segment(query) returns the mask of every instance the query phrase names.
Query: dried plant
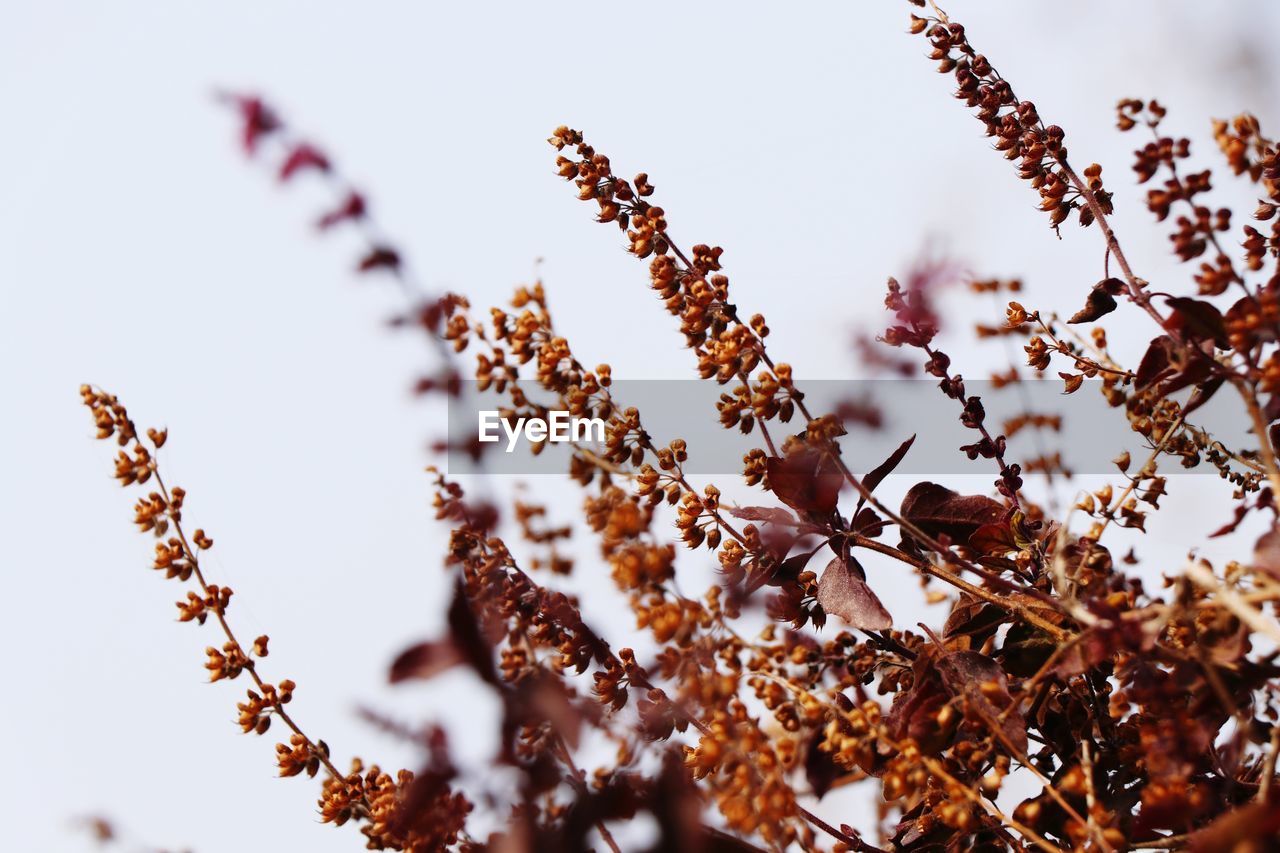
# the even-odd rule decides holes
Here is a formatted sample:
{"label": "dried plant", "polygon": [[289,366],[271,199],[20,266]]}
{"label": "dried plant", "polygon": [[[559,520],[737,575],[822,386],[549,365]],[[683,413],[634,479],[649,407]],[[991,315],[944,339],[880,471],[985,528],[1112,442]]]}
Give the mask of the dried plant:
{"label": "dried plant", "polygon": [[[450,528],[446,564],[453,577],[447,633],[407,648],[390,667],[390,680],[428,679],[452,667],[468,668],[502,705],[496,760],[515,771],[515,786],[478,782],[465,792],[442,729],[412,732],[370,713],[371,721],[424,745],[425,768],[392,776],[358,761],[344,773],[286,711],[295,685],[263,679],[267,637],[243,647],[226,617],[232,591],[206,581],[198,556],[213,540],[183,526],[183,490],[165,487],[157,460],[165,433],[139,434],[115,396],[83,387],[100,438],[117,440],[116,478],[145,489],[134,520],[157,538],[155,568],[189,586],[179,619],[215,623],[222,635],[205,663],[213,681],[247,675],[254,684],[239,707],[242,730],[263,735],[276,719],[290,734],[276,749],[281,775],[325,775],[318,808],[327,823],[359,822],[370,849],[575,850],[593,847],[698,850],[1272,850],[1280,833],[1280,796],[1277,792],[1280,554],[1275,495],[1280,492],[1280,153],[1250,115],[1214,123],[1214,136],[1232,172],[1251,183],[1262,201],[1235,237],[1229,210],[1206,207],[1210,172],[1189,172],[1190,142],[1166,136],[1166,109],[1153,100],[1118,104],[1119,129],[1145,133],[1133,165],[1157,222],[1170,222],[1173,253],[1193,268],[1191,296],[1157,291],[1134,271],[1109,220],[1114,202],[1099,165],[1072,166],[1061,127],[1046,124],[943,12],[916,2],[909,29],[929,40],[930,56],[1039,198],[1054,230],[1072,220],[1100,231],[1106,248],[1098,283],[1080,290],[1081,309],[1066,320],[1011,300],[1002,324],[979,324],[976,335],[1021,340],[1032,375],[1057,375],[1067,395],[1097,391],[1145,445],[1145,458],[1116,457],[1114,484],[1078,493],[1067,512],[1038,496],[1067,482],[1060,447],[1020,465],[1009,452],[1009,436],[1030,429],[1052,443],[1060,416],[1031,410],[997,425],[939,343],[935,264],[889,284],[885,304],[893,318],[878,343],[912,352],[973,437],[957,451],[991,466],[991,494],[960,494],[937,482],[917,482],[894,507],[876,493],[914,448],[909,435],[886,460],[855,458],[841,444],[842,418],[810,410],[801,381],[770,345],[767,321],[733,303],[721,247],[683,241],[645,173],[626,180],[578,130],[554,131],[555,167],[602,222],[617,227],[685,339],[700,377],[722,387],[716,414],[723,427],[754,437],[740,474],[762,496],[760,505],[729,504],[714,484],[693,485],[686,441],[649,433],[641,412],[617,397],[609,365],[587,367],[554,324],[542,283],[518,288],[511,302],[477,319],[464,297],[427,298],[412,290],[406,319],[439,340],[443,367],[420,390],[456,394],[466,352],[479,388],[504,395],[508,419],[560,410],[608,421],[604,449],[574,444],[569,467],[593,544],[576,548],[562,511],[522,494],[505,528],[497,510],[433,469],[436,517]],[[1143,565],[1113,549],[1118,528],[1140,533],[1165,494],[1168,461],[1212,468],[1232,486],[1218,537],[1265,528],[1253,548],[1227,564]],[[292,138],[260,99],[235,98],[251,154],[266,138],[280,141],[282,180],[310,168],[339,187],[340,204],[320,225],[354,223],[371,234],[364,196],[344,186],[318,147]],[[593,626],[561,582],[582,571],[576,564],[605,565],[635,615],[636,632]],[[918,576],[927,602],[950,605],[942,625],[912,627],[887,611],[863,562]],[[834,787],[858,783],[878,798],[878,832],[859,832],[820,803]],[[1117,363],[1099,320],[1122,309],[1136,314],[1126,333],[1153,321],[1156,333],[1137,366]],[[1195,421],[1205,405],[1225,389],[1251,429],[1248,446],[1229,447]],[[401,254],[373,236],[359,268],[405,275]],[[692,598],[675,581],[691,559],[713,563],[717,581]],[[973,280],[974,293],[1024,295],[1020,282]],[[1014,368],[993,377],[998,387],[1026,378]],[[653,818],[648,836],[627,826],[641,814]],[[903,356],[880,354],[887,371],[902,371]]]}

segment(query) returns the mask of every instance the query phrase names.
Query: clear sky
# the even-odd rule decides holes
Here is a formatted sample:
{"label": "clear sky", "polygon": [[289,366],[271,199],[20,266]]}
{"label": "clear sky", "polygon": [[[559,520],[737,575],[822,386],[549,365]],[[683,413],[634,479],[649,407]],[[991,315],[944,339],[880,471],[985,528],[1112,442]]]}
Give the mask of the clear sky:
{"label": "clear sky", "polygon": [[[210,99],[216,87],[259,90],[366,188],[377,216],[430,288],[461,290],[486,307],[542,269],[558,322],[587,362],[607,360],[628,379],[690,376],[692,360],[646,286],[646,272],[554,175],[546,135],[562,122],[585,130],[621,173],[649,172],[677,233],[724,246],[738,305],[768,316],[775,346],[804,377],[851,378],[850,329],[878,325],[883,281],[925,250],[957,257],[982,276],[1024,277],[1029,306],[1074,309],[1100,270],[1099,235],[1069,227],[1058,241],[1022,185],[924,57],[925,41],[905,35],[906,2],[641,4],[165,3],[42,1],[0,10],[0,380],[4,474],[0,477],[5,789],[0,845],[15,850],[82,848],[68,824],[77,813],[107,813],[147,843],[204,850],[357,849],[356,832],[319,826],[313,815],[314,783],[274,779],[271,741],[242,737],[232,723],[242,687],[203,684],[202,651],[213,633],[173,622],[176,589],[148,571],[150,543],[130,530],[131,502],[110,480],[110,447],[95,443],[75,389],[88,380],[120,393],[139,421],[171,428],[166,464],[190,494],[189,516],[217,539],[211,573],[237,590],[234,615],[245,635],[272,634],[271,672],[297,680],[297,716],[344,757],[355,752],[396,764],[413,756],[356,718],[358,706],[458,723],[464,757],[482,763],[483,703],[462,673],[425,687],[385,687],[386,664],[402,646],[439,626],[443,608],[442,531],[429,517],[424,449],[443,413],[410,397],[422,347],[383,328],[398,299],[389,285],[351,275],[353,242],[317,239],[310,223],[322,194],[305,184],[282,189],[237,150],[234,119]],[[1112,128],[1117,98],[1160,96],[1204,165],[1218,166],[1208,119],[1252,108],[1271,129],[1280,124],[1276,62],[1262,39],[1278,25],[1274,4],[967,2],[947,7],[1019,92],[1065,130],[1076,162],[1100,161],[1118,207],[1116,225],[1141,276],[1185,293],[1187,276],[1173,266],[1130,178],[1131,142]],[[1218,524],[1173,485],[1182,531],[1206,532]],[[1218,199],[1249,201],[1222,171]],[[973,373],[994,362],[975,350]]]}

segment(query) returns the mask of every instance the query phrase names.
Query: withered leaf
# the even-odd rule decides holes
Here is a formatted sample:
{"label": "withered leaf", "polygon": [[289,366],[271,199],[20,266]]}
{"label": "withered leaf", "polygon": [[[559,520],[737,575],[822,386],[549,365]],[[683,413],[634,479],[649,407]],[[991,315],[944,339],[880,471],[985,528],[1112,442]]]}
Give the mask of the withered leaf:
{"label": "withered leaf", "polygon": [[1113,295],[1116,283],[1123,289],[1123,283],[1116,279],[1105,279],[1091,289],[1087,298],[1085,307],[1075,313],[1067,322],[1073,324],[1093,322],[1110,313],[1118,307]]}
{"label": "withered leaf", "polygon": [[1280,579],[1280,525],[1273,525],[1272,529],[1260,537],[1255,544],[1253,559],[1253,566],[1275,578]]}
{"label": "withered leaf", "polygon": [[1000,652],[1006,668],[1011,675],[1024,678],[1033,676],[1057,649],[1058,645],[1051,637],[1038,628],[1019,621],[1011,626],[1005,638]]}
{"label": "withered leaf", "polygon": [[938,712],[948,703],[950,697],[942,682],[936,667],[938,655],[935,646],[926,646],[918,654],[912,665],[912,685],[910,689],[897,693],[885,721],[893,738],[911,737],[926,754],[937,754],[949,744],[955,732],[958,719],[945,726],[939,726]]}
{"label": "withered leaf", "polygon": [[869,631],[892,628],[892,618],[874,592],[858,575],[861,571],[860,566],[856,572],[849,562],[837,557],[830,562],[819,580],[817,598],[818,602],[827,613],[839,616],[853,627]]}
{"label": "withered leaf", "polygon": [[1174,370],[1172,365],[1174,345],[1172,339],[1166,335],[1161,335],[1151,341],[1139,364],[1135,377],[1135,388],[1143,390],[1161,379]]}
{"label": "withered leaf", "polygon": [[826,737],[820,728],[810,740],[806,749],[804,766],[806,778],[817,798],[821,799],[831,788],[834,783],[845,771],[835,764],[830,752],[822,750],[820,746]]}
{"label": "withered leaf", "polygon": [[577,749],[583,719],[581,714],[571,701],[564,684],[560,679],[543,673],[538,677],[526,680],[520,699],[521,704],[536,720],[548,722],[572,749]]}
{"label": "withered leaf", "polygon": [[962,593],[949,614],[943,628],[943,638],[949,640],[962,636],[969,636],[975,645],[979,645],[994,633],[1007,618],[1008,614],[1005,610],[985,602],[967,593]]}
{"label": "withered leaf", "polygon": [[767,475],[770,488],[781,501],[797,511],[828,514],[836,509],[840,488],[843,481],[842,474],[827,454],[808,450],[785,458],[770,457],[767,461]]}
{"label": "withered leaf", "polygon": [[465,662],[455,643],[446,640],[418,643],[406,649],[398,655],[391,665],[389,675],[390,682],[394,684],[410,679],[428,679],[454,666]]}
{"label": "withered leaf", "polygon": [[1225,378],[1215,377],[1200,384],[1190,396],[1182,408],[1182,416],[1185,417],[1207,403],[1225,383]]}
{"label": "withered leaf", "polygon": [[965,699],[965,716],[979,725],[999,730],[1008,747],[1017,755],[1026,755],[1027,739],[1025,719],[1009,692],[1005,673],[995,661],[985,655],[972,651],[955,651],[941,656],[936,665],[943,682],[950,692]]}
{"label": "withered leaf", "polygon": [[[868,492],[873,492],[878,485],[890,474],[895,470],[905,457],[916,439],[916,435],[914,434],[906,440],[885,460],[862,478],[861,483]],[[860,497],[858,504],[860,510],[865,499]]]}
{"label": "withered leaf", "polygon": [[438,812],[430,806],[449,793],[449,782],[453,777],[452,773],[428,767],[416,773],[392,816],[391,825],[395,833],[426,832]]}
{"label": "withered leaf", "polygon": [[1011,524],[1000,522],[999,523],[985,524],[978,528],[970,537],[968,543],[970,547],[987,555],[996,556],[1019,550],[1019,546],[1017,542]]}
{"label": "withered leaf", "polygon": [[796,526],[800,523],[790,511],[781,508],[754,506],[725,506],[726,511],[735,517],[747,521],[790,526]]}
{"label": "withered leaf", "polygon": [[492,685],[497,685],[499,680],[493,660],[492,645],[486,637],[470,605],[461,578],[455,584],[454,595],[448,613],[448,621],[452,643],[462,658],[482,680]]}
{"label": "withered leaf", "polygon": [[401,260],[397,252],[389,247],[379,246],[371,249],[359,262],[358,267],[359,272],[368,272],[379,269],[389,269],[394,271],[400,268]]}
{"label": "withered leaf", "polygon": [[903,517],[930,536],[946,535],[956,542],[965,543],[984,525],[1004,523],[1006,511],[1005,507],[993,499],[982,495],[961,495],[941,485],[930,482],[921,482],[912,487],[904,498],[901,508]]}
{"label": "withered leaf", "polygon": [[[770,535],[768,527],[794,529],[797,534],[822,534],[824,529],[812,523],[799,519],[791,512],[783,508],[755,506],[723,506],[724,510],[735,517],[743,520],[767,525],[763,532],[767,540]],[[794,541],[793,537],[786,542]]]}
{"label": "withered leaf", "polygon": [[1167,326],[1182,331],[1187,337],[1198,340],[1210,340],[1220,349],[1228,349],[1229,345],[1225,321],[1220,311],[1212,304],[1206,301],[1185,297],[1169,297],[1164,301],[1173,310],[1166,322]]}
{"label": "withered leaf", "polygon": [[856,513],[851,521],[850,531],[873,538],[878,537],[883,531],[886,524],[874,510],[869,507],[864,507]]}

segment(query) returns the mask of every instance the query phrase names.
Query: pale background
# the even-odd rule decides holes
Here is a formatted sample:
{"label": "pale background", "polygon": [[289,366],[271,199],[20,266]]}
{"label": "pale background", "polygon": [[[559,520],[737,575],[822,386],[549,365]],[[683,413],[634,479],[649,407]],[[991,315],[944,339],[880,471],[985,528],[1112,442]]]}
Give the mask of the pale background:
{"label": "pale background", "polygon": [[[237,590],[233,616],[244,638],[271,633],[270,673],[298,681],[297,717],[336,751],[413,764],[411,752],[355,717],[364,704],[413,720],[454,720],[463,758],[482,767],[489,706],[462,672],[426,686],[387,688],[385,666],[400,648],[441,624],[443,530],[429,518],[424,446],[443,413],[407,394],[422,354],[419,341],[386,333],[382,323],[399,301],[389,285],[351,275],[353,242],[317,239],[310,225],[320,193],[301,185],[283,191],[238,153],[234,118],[210,100],[215,86],[260,90],[367,189],[376,213],[429,286],[464,291],[485,307],[531,277],[539,256],[559,323],[587,362],[609,359],[619,377],[688,377],[692,362],[646,285],[646,272],[555,176],[545,136],[560,122],[583,128],[622,174],[649,171],[676,234],[724,246],[739,306],[768,316],[775,347],[806,377],[851,377],[850,328],[879,325],[882,282],[925,248],[962,259],[981,275],[1025,277],[1028,305],[1073,309],[1100,272],[1102,241],[1069,225],[1058,242],[1034,202],[925,58],[926,42],[905,34],[907,3],[556,5],[552,4],[8,3],[0,14],[0,194],[0,381],[4,462],[0,508],[5,745],[0,845],[13,850],[84,849],[74,816],[102,812],[149,844],[209,850],[359,850],[356,830],[322,827],[314,817],[315,782],[274,779],[271,740],[242,737],[232,722],[242,686],[203,684],[202,651],[214,632],[172,622],[178,590],[147,569],[152,544],[130,530],[131,502],[110,480],[110,447],[95,443],[76,386],[90,380],[120,393],[141,423],[170,426],[169,477],[190,490],[189,517],[216,537],[210,573]],[[1279,121],[1275,63],[1264,40],[1280,21],[1269,3],[955,3],[947,9],[1047,121],[1064,125],[1075,163],[1102,162],[1119,211],[1114,221],[1140,275],[1180,293],[1188,289],[1130,179],[1131,141],[1112,129],[1112,104],[1122,96],[1160,96],[1203,164],[1218,166],[1207,120],[1252,108],[1273,131]],[[1171,561],[1224,519],[1200,510],[1194,497],[1217,484],[1204,478],[1174,483]],[[869,815],[870,790],[824,813],[855,823]],[[1220,170],[1218,199],[1253,209],[1246,191]],[[587,560],[579,569],[607,588],[606,574]],[[1130,311],[1112,321],[1113,336],[1139,319]],[[577,499],[563,489],[562,519],[574,514]],[[997,362],[975,351],[969,372]]]}

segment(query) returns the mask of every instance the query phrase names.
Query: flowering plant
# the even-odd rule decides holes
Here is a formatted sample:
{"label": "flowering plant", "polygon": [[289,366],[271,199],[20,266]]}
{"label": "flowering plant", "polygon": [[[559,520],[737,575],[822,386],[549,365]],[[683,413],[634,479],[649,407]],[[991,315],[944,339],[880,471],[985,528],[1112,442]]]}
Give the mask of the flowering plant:
{"label": "flowering plant", "polygon": [[[1113,485],[1078,493],[1065,514],[1040,497],[1030,477],[1063,482],[1061,453],[1015,462],[1007,441],[1016,430],[1042,429],[1051,441],[1055,419],[1033,411],[998,425],[939,343],[930,267],[888,283],[882,345],[910,350],[973,437],[956,452],[991,465],[991,493],[966,495],[925,479],[890,506],[878,490],[914,448],[908,435],[886,459],[853,458],[840,416],[810,409],[803,383],[769,344],[769,324],[734,303],[721,247],[684,241],[646,173],[627,179],[576,129],[554,130],[555,169],[647,268],[650,285],[681,330],[701,379],[719,385],[719,423],[753,439],[740,472],[759,504],[729,503],[715,485],[692,483],[686,442],[649,432],[642,412],[617,396],[609,365],[586,366],[554,324],[543,284],[519,287],[509,304],[478,315],[463,295],[423,295],[403,258],[374,228],[365,195],[349,187],[317,145],[297,139],[261,99],[231,95],[250,154],[275,146],[282,181],[310,172],[334,184],[340,202],[318,224],[359,229],[368,241],[358,269],[395,277],[411,304],[397,323],[423,331],[439,350],[439,368],[418,385],[423,393],[457,394],[464,375],[504,397],[503,421],[545,421],[551,411],[604,423],[600,447],[570,434],[569,476],[582,488],[581,514],[593,542],[571,557],[572,526],[554,527],[555,509],[522,497],[505,523],[497,507],[433,470],[436,517],[448,527],[449,631],[407,648],[389,667],[395,683],[465,667],[501,702],[496,757],[519,778],[512,791],[467,790],[440,729],[410,735],[423,745],[423,767],[393,774],[357,759],[344,766],[287,711],[297,685],[266,679],[267,636],[243,645],[227,616],[233,592],[207,578],[199,557],[214,541],[183,519],[184,491],[163,481],[158,457],[168,434],[137,428],[115,396],[87,385],[80,390],[101,438],[117,441],[116,478],[141,490],[134,521],[156,539],[154,568],[187,587],[178,618],[218,628],[206,662],[212,680],[249,679],[238,722],[245,733],[288,730],[275,752],[281,775],[324,776],[319,805],[324,822],[359,824],[369,849],[688,849],[987,850],[1271,850],[1280,831],[1277,603],[1280,599],[1280,462],[1280,153],[1250,115],[1214,123],[1214,136],[1231,172],[1253,184],[1261,202],[1238,233],[1229,210],[1207,207],[1210,172],[1187,172],[1190,142],[1166,135],[1166,109],[1155,101],[1120,101],[1119,129],[1143,134],[1134,167],[1157,223],[1170,223],[1173,253],[1192,266],[1186,293],[1157,291],[1133,269],[1109,220],[1115,202],[1096,163],[1080,169],[1068,158],[1065,130],[1045,122],[946,14],[917,0],[910,24],[999,150],[1033,188],[1053,230],[1074,221],[1099,232],[1105,248],[1096,284],[1080,290],[1078,311],[1065,320],[1012,300],[1002,323],[979,333],[1021,339],[1032,373],[1058,377],[1066,395],[1098,392],[1145,445],[1144,457],[1116,456]],[[1264,534],[1225,566],[1195,558],[1142,576],[1137,555],[1113,551],[1109,530],[1141,530],[1164,496],[1169,462],[1212,469],[1235,488],[1219,537],[1261,525]],[[607,634],[560,585],[584,564],[605,566],[634,613],[637,633]],[[920,577],[927,601],[950,607],[939,625],[891,615],[865,566],[875,562]],[[1136,366],[1118,362],[1100,322],[1120,310],[1151,321],[1155,333]],[[832,789],[853,783],[878,796],[878,831],[859,830],[824,807]],[[1251,438],[1231,447],[1196,422],[1205,405],[1232,394]],[[717,582],[690,596],[675,582],[681,566],[695,557],[717,567]],[[1022,296],[1019,283],[984,280],[972,290]],[[647,835],[627,828],[642,814],[651,818]],[[535,454],[547,439],[525,432]]]}

